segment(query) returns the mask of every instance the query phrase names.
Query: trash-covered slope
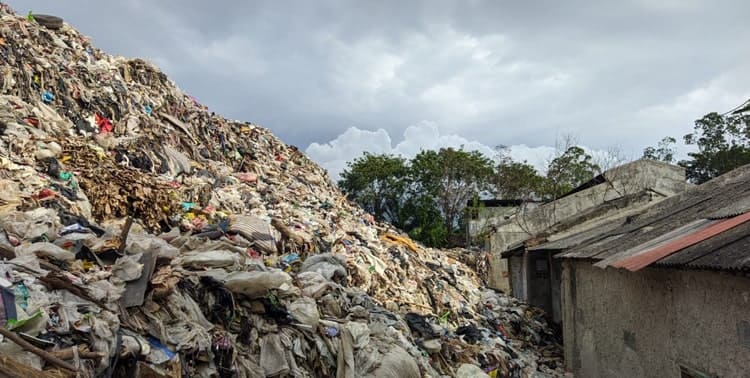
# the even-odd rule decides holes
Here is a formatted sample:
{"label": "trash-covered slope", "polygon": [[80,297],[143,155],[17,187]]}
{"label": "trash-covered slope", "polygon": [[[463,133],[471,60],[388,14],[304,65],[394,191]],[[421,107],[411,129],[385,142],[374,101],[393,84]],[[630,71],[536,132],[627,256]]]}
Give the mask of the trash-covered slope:
{"label": "trash-covered slope", "polygon": [[560,343],[539,312],[502,294],[483,290],[478,276],[448,252],[424,248],[350,204],[330,183],[326,173],[294,147],[284,144],[263,127],[221,118],[181,91],[156,68],[143,60],[109,56],[97,49],[73,28],[52,18],[18,16],[3,5],[0,50],[2,92],[0,102],[0,244],[2,287],[0,374],[70,376],[74,370],[85,376],[192,376],[249,377],[279,376],[394,377],[457,375],[525,376],[562,374]]}

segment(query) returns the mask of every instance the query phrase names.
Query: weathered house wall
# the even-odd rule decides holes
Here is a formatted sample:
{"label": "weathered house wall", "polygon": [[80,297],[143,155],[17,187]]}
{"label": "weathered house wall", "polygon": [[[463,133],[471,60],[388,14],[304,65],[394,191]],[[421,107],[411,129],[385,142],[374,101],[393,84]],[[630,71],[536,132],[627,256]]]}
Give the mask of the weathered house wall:
{"label": "weathered house wall", "polygon": [[554,259],[552,255],[548,255],[551,259],[551,292],[550,296],[551,304],[550,302],[551,309],[548,311],[551,315],[553,321],[558,324],[562,322],[561,293],[562,265],[562,261],[558,259]]}
{"label": "weathered house wall", "polygon": [[561,261],[553,258],[552,251],[537,251],[508,257],[510,273],[511,294],[515,297],[537,307],[541,308],[549,314],[554,322],[559,324],[562,320],[560,303]]}
{"label": "weathered house wall", "polygon": [[[554,226],[571,220],[605,203],[634,196],[640,193],[651,193],[650,198],[642,200],[646,203],[658,201],[685,190],[688,185],[685,181],[685,174],[683,168],[665,163],[649,160],[638,160],[607,171],[602,176],[605,181],[580,190],[548,203],[531,208],[521,207],[516,215],[510,219],[494,218],[483,221],[485,226],[495,224],[495,231],[489,236],[488,247],[490,253],[490,277],[488,281],[489,286],[500,289],[508,286],[508,270],[514,268],[500,262],[504,258],[499,255],[513,245],[528,239]],[[639,206],[644,203],[639,203],[627,206]],[[621,212],[619,208],[614,212]]]}
{"label": "weathered house wall", "polygon": [[546,203],[532,209],[521,209],[515,217],[498,225],[497,230],[492,237],[492,247],[497,251],[503,252],[509,247],[551,227],[557,223],[565,221],[603,203],[639,193],[645,190],[649,190],[662,197],[667,197],[684,191],[687,187],[683,168],[669,164],[647,160],[640,160],[613,169],[604,173],[606,181],[560,198],[552,202]]}
{"label": "weathered house wall", "polygon": [[[564,231],[558,232],[543,239],[542,243],[531,247],[520,247],[514,250],[510,250],[502,255],[511,257],[507,259],[509,263],[512,290],[515,296],[531,304],[541,308],[551,315],[554,322],[559,324],[562,320],[560,301],[560,294],[561,260],[553,257],[561,252],[573,248],[586,240],[606,232],[625,223],[629,217],[639,213],[663,197],[654,198],[650,193],[642,193],[638,195],[619,199],[603,204],[567,221],[568,225],[561,227]],[[516,272],[526,272],[525,276],[520,276]]]}
{"label": "weathered house wall", "polygon": [[493,273],[487,277],[487,285],[492,288],[499,290],[505,293],[511,293],[511,287],[509,279],[510,273],[507,259],[494,258],[494,255],[490,255],[489,261],[489,267],[488,271]]}
{"label": "weathered house wall", "polygon": [[563,333],[566,365],[579,377],[680,377],[680,364],[719,377],[750,377],[750,277],[707,271],[649,268],[634,272],[593,267],[591,261],[566,259],[563,261],[562,284]]}
{"label": "weathered house wall", "polygon": [[508,259],[502,259],[503,262],[509,260],[510,276],[510,283],[512,290],[512,296],[521,300],[526,301],[527,299],[527,289],[526,284],[527,280],[526,273],[526,269],[522,269],[527,265],[523,261],[528,257],[524,255],[513,256]]}
{"label": "weathered house wall", "polygon": [[500,206],[496,207],[482,207],[474,210],[476,215],[468,222],[467,229],[467,237],[471,238],[475,238],[488,231],[488,227],[491,220],[506,219],[516,214],[519,210],[519,206]]}

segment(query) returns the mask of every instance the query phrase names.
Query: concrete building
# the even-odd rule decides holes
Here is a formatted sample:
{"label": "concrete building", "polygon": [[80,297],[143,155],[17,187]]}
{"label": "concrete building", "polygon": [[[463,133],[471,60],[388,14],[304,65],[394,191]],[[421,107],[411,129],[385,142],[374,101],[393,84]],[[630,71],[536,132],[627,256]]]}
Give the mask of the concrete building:
{"label": "concrete building", "polygon": [[[481,200],[477,203],[471,201],[467,204],[468,208],[471,212],[471,217],[467,225],[466,235],[467,241],[467,245],[474,246],[481,246],[486,251],[492,251],[491,242],[491,236],[495,231],[495,224],[500,221],[505,221],[514,217],[521,211],[526,211],[539,205],[539,202],[519,200],[519,199],[510,200],[506,199],[493,199],[491,200]],[[498,259],[490,259],[495,268],[489,268],[495,272],[488,277],[491,287],[509,293],[511,289],[509,283],[507,261]]]}
{"label": "concrete building", "polygon": [[750,377],[750,166],[746,166],[707,183],[662,201],[629,218],[622,224],[591,235],[576,246],[559,253],[555,259],[560,262],[562,320],[566,365],[579,377]]}
{"label": "concrete building", "polygon": [[492,222],[501,219],[506,220],[511,218],[517,214],[522,206],[529,206],[525,201],[518,199],[491,199],[489,200],[469,201],[466,208],[470,210],[471,217],[467,225],[467,244],[474,244],[479,240],[484,241],[489,233],[492,226]]}
{"label": "concrete building", "polygon": [[557,323],[561,321],[559,292],[560,282],[560,264],[551,258],[556,253],[572,247],[592,236],[587,233],[592,230],[595,234],[605,227],[614,227],[625,221],[627,217],[651,205],[686,189],[684,168],[652,160],[638,160],[607,171],[560,198],[530,209],[521,207],[514,216],[507,219],[490,219],[485,222],[492,226],[493,231],[487,240],[490,253],[489,276],[488,282],[491,287],[502,289],[509,287],[513,296],[545,309]]}

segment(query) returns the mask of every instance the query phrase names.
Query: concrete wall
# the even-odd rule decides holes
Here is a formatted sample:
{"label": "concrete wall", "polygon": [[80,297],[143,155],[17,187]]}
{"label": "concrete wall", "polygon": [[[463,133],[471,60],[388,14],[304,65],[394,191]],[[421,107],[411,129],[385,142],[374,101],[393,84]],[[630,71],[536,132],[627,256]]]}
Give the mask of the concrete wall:
{"label": "concrete wall", "polygon": [[596,268],[586,261],[566,259],[563,263],[561,292],[562,297],[564,344],[566,365],[579,377],[680,377],[680,364],[714,376],[727,377],[750,377],[750,277],[710,271],[694,271],[658,268],[647,268],[638,272]]}
{"label": "concrete wall", "polygon": [[517,298],[546,311],[551,317],[553,321],[559,324],[562,320],[560,300],[561,272],[561,260],[553,258],[552,253],[558,251],[535,251],[533,252],[526,252],[522,255],[514,256],[507,259],[509,261],[511,294]]}
{"label": "concrete wall", "polygon": [[548,253],[536,252],[526,253],[527,259],[527,287],[528,297],[527,302],[542,309],[547,313],[551,313],[551,272]]}
{"label": "concrete wall", "polygon": [[[507,270],[494,270],[493,266],[502,267],[500,254],[513,245],[528,239],[561,222],[570,221],[606,202],[646,192],[655,194],[643,203],[636,201],[631,207],[641,206],[645,203],[658,201],[685,190],[688,185],[685,180],[685,172],[683,168],[665,163],[651,160],[638,160],[604,172],[607,181],[549,203],[532,207],[522,206],[514,217],[508,220],[501,218],[488,218],[482,221],[483,228],[493,223],[497,231],[489,236],[488,249],[491,254],[489,274],[492,278],[489,281],[490,286],[495,288],[506,287],[510,284],[503,277],[508,275]],[[612,212],[622,212],[624,209],[614,209],[609,213],[598,214],[597,217],[604,219]]]}
{"label": "concrete wall", "polygon": [[[509,276],[510,280],[510,286],[512,290],[512,296],[526,302],[528,297],[526,283],[527,282],[525,265],[525,255],[520,255],[518,256],[511,256],[509,259],[509,268],[510,272]],[[505,261],[507,259],[501,259]]]}
{"label": "concrete wall", "polygon": [[684,191],[688,185],[685,180],[685,172],[683,168],[661,162],[649,160],[640,160],[609,170],[603,174],[608,181],[566,196],[553,201],[533,208],[521,208],[516,216],[510,220],[494,219],[497,225],[497,231],[492,237],[492,243],[493,251],[502,252],[512,245],[522,241],[547,229],[559,222],[563,222],[605,202],[650,190],[664,198]]}
{"label": "concrete wall", "polygon": [[481,207],[475,210],[477,213],[476,219],[471,219],[468,223],[467,231],[469,238],[474,238],[488,231],[488,226],[491,220],[501,220],[506,219],[518,212],[519,208],[518,206],[508,206],[504,207]]}
{"label": "concrete wall", "polygon": [[510,271],[509,273],[508,261],[505,259],[495,258],[498,256],[490,255],[489,262],[488,272],[495,272],[487,277],[487,283],[489,287],[499,290],[509,294],[511,290],[509,279]]}
{"label": "concrete wall", "polygon": [[549,256],[551,260],[551,310],[550,314],[554,322],[558,324],[562,322],[561,293],[561,288],[562,260],[558,259],[554,259],[551,253]]}

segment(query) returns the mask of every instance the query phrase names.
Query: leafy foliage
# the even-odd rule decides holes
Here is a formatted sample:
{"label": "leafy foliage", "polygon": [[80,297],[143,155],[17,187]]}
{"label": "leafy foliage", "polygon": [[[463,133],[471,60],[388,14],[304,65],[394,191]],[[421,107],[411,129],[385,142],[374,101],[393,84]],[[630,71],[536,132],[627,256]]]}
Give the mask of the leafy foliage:
{"label": "leafy foliage", "polygon": [[535,168],[526,162],[516,162],[510,159],[503,159],[497,166],[494,181],[495,189],[498,197],[508,199],[531,200],[541,196],[545,183],[545,177],[540,175]]}
{"label": "leafy foliage", "polygon": [[494,172],[492,161],[477,151],[466,151],[462,149],[444,148],[437,151],[423,151],[408,162],[403,158],[390,155],[376,155],[367,153],[351,162],[344,171],[338,184],[341,190],[349,195],[350,199],[357,203],[378,219],[389,222],[406,231],[415,239],[421,241],[429,246],[446,246],[454,235],[462,235],[459,229],[460,221],[469,200],[490,187],[490,179]]}
{"label": "leafy foliage", "polygon": [[493,174],[493,164],[491,160],[477,151],[466,151],[462,149],[442,148],[438,151],[422,151],[413,158],[411,162],[412,175],[416,185],[421,193],[431,199],[443,217],[443,224],[449,235],[458,232],[459,221],[469,201],[483,191],[490,189],[489,181]]}
{"label": "leafy foliage", "polygon": [[347,164],[347,168],[341,173],[341,179],[338,183],[339,188],[364,209],[378,219],[389,222],[398,227],[403,227],[402,213],[403,205],[406,200],[404,193],[408,187],[409,171],[406,160],[401,157],[390,155],[376,155],[365,152],[362,156]]}
{"label": "leafy foliage", "polygon": [[600,170],[599,166],[593,162],[593,157],[582,148],[578,146],[569,146],[565,152],[551,161],[548,168],[545,187],[543,193],[545,198],[550,199],[556,199],[575,188],[595,177]]}
{"label": "leafy foliage", "polygon": [[747,126],[750,122],[750,116],[742,112],[737,112],[727,115],[721,115],[714,112],[706,115],[695,122],[694,132],[684,136],[684,142],[688,145],[694,145],[698,148],[697,152],[688,153],[689,159],[678,162],[681,166],[685,167],[688,180],[695,183],[702,183],[750,162],[750,130]]}
{"label": "leafy foliage", "polygon": [[651,146],[644,148],[643,153],[643,158],[671,163],[675,162],[676,158],[675,159],[676,152],[673,146],[676,142],[675,138],[667,136],[660,141],[656,147]]}
{"label": "leafy foliage", "polygon": [[433,200],[428,196],[423,196],[416,195],[404,206],[404,212],[409,215],[404,228],[410,237],[423,243],[429,247],[443,247],[447,245],[449,236],[448,231],[445,227],[442,215],[437,207],[435,207]]}
{"label": "leafy foliage", "polygon": [[[733,111],[723,114],[712,112],[695,121],[693,132],[683,136],[683,140],[686,145],[694,145],[698,151],[688,152],[688,159],[681,160],[677,163],[686,169],[687,180],[699,184],[721,175],[739,167],[750,163],[750,100],[733,110]],[[672,146],[677,140],[672,137],[665,137],[658,143],[657,147],[648,147],[644,149],[643,158],[659,160],[671,163],[675,161],[675,150]]]}
{"label": "leafy foliage", "polygon": [[348,164],[338,185],[351,199],[380,220],[389,222],[407,232],[413,238],[433,247],[459,245],[466,240],[462,228],[467,224],[469,213],[466,205],[481,194],[494,192],[503,198],[528,200],[537,199],[554,199],[594,177],[599,168],[582,148],[573,145],[550,163],[547,176],[542,176],[527,162],[515,162],[506,155],[499,158],[497,164],[477,151],[449,148],[422,151],[410,160],[390,155],[377,155],[366,153]]}

